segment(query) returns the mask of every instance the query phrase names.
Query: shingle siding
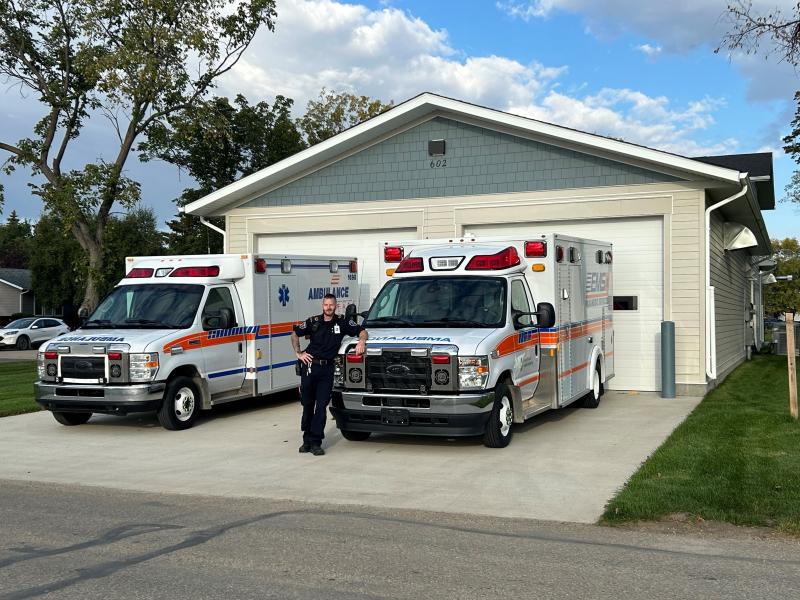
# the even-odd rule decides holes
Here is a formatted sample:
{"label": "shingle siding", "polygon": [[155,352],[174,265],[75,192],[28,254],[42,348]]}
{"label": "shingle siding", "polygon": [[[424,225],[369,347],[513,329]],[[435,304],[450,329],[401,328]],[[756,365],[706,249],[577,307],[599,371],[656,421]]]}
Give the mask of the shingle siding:
{"label": "shingle siding", "polygon": [[[248,208],[419,198],[426,198],[625,185],[677,181],[674,177],[625,164],[443,118],[438,117],[424,123],[256,198],[239,207]],[[428,157],[427,142],[435,139],[446,139],[446,156]]]}

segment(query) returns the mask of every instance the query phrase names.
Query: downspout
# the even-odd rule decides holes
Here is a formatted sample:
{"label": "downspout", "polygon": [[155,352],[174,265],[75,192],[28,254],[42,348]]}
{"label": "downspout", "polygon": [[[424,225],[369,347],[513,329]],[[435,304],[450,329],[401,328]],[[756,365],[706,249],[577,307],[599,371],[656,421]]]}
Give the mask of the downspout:
{"label": "downspout", "polygon": [[209,222],[202,216],[200,216],[200,222],[207,227],[217,232],[222,235],[223,239],[223,253],[227,250],[226,244],[226,232],[222,229]]}
{"label": "downspout", "polygon": [[711,283],[711,270],[710,266],[711,256],[711,244],[710,240],[711,228],[710,220],[712,212],[745,195],[748,190],[748,185],[744,182],[747,178],[747,172],[739,175],[741,190],[735,194],[719,202],[708,207],[705,211],[705,267],[706,301],[705,337],[706,349],[706,375],[714,381],[717,377],[716,335],[715,318],[715,291]]}

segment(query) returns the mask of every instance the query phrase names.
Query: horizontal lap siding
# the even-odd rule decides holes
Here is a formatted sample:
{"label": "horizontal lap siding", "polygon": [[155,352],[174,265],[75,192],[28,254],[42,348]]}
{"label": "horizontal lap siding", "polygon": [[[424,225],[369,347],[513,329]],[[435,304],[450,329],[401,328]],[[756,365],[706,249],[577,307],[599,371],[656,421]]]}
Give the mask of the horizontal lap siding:
{"label": "horizontal lap siding", "polygon": [[671,235],[672,319],[675,323],[675,346],[676,384],[705,384],[702,333],[704,326],[702,316],[703,304],[703,251],[702,233],[704,193],[698,190],[687,190],[673,195],[673,211],[671,221]]}
{"label": "horizontal lap siding", "polygon": [[724,252],[723,230],[724,218],[717,212],[713,212],[711,224],[711,282],[715,290],[717,375],[724,375],[746,358],[745,302],[745,293],[748,286],[747,278],[749,265],[749,254],[744,250]]}
{"label": "horizontal lap siding", "polygon": [[20,312],[20,290],[0,282],[0,316],[8,316]]}

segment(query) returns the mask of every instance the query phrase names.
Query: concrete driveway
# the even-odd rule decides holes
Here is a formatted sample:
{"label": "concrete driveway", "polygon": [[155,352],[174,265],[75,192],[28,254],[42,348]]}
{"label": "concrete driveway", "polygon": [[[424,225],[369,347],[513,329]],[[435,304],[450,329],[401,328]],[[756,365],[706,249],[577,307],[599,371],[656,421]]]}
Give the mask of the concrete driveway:
{"label": "concrete driveway", "polygon": [[487,449],[475,438],[450,439],[377,435],[364,442],[346,442],[329,420],[325,445],[328,455],[321,457],[298,454],[300,405],[290,396],[219,407],[188,431],[172,432],[161,429],[153,416],[119,417],[95,415],[86,426],[62,427],[46,412],[0,419],[0,478],[101,486],[144,491],[313,501],[562,521],[593,522],[601,515],[605,504],[639,466],[699,402],[700,398],[661,399],[655,394],[606,393],[598,410],[572,408],[544,414],[515,429],[514,439],[507,449]]}

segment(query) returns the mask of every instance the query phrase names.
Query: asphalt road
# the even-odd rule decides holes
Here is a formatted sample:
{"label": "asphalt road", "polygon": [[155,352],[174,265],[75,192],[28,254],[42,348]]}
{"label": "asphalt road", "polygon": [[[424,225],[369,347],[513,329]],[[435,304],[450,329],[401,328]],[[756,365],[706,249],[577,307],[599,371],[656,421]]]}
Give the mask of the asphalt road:
{"label": "asphalt road", "polygon": [[354,507],[339,507],[262,499],[240,499],[158,494],[52,484],[0,481],[0,599],[46,598],[231,598],[351,599],[374,598],[644,598],[651,600],[662,598],[796,598],[800,592],[800,543],[795,540],[754,538],[738,531],[733,538],[723,535],[693,536],[604,528],[596,526]]}

